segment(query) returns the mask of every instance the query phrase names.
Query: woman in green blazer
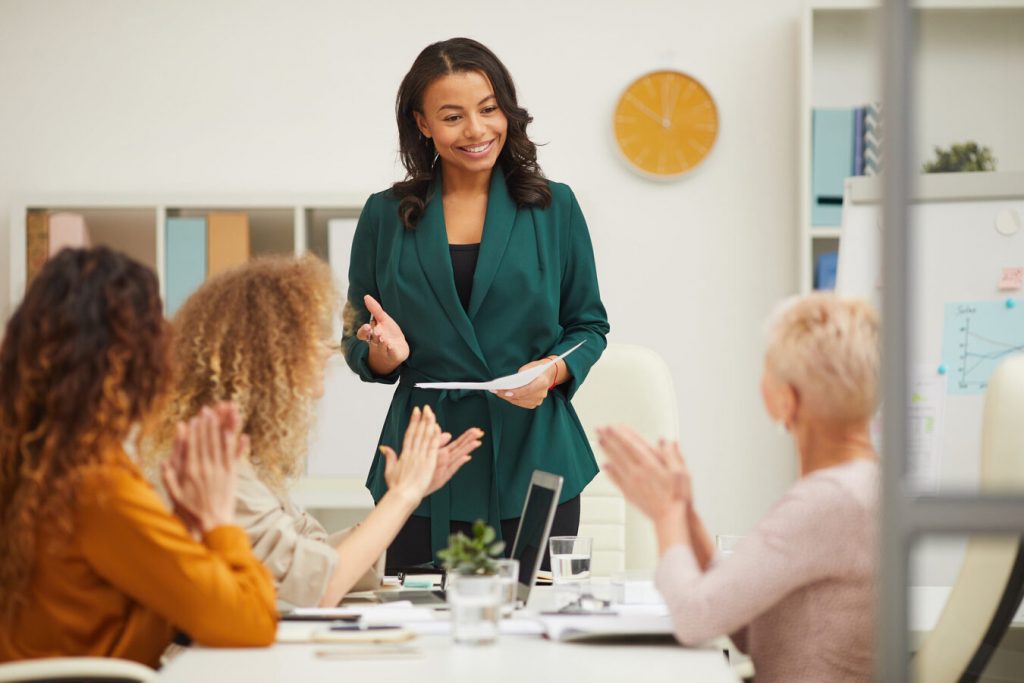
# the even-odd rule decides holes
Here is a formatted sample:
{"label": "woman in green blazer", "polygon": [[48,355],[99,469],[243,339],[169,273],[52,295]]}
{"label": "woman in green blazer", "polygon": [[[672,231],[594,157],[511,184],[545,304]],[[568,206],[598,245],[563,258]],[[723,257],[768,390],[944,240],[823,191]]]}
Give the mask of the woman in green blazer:
{"label": "woman in green blazer", "polygon": [[[473,40],[457,38],[428,46],[418,57],[399,89],[396,111],[406,180],[370,197],[361,214],[352,247],[344,344],[348,364],[364,381],[398,383],[379,441],[386,446],[399,444],[413,406],[431,405],[444,429],[456,435],[473,426],[484,429],[483,445],[450,483],[424,501],[388,550],[388,566],[401,567],[433,561],[450,534],[483,517],[511,542],[534,469],[560,474],[565,480],[552,534],[576,534],[579,521],[579,495],[599,469],[570,400],[606,346],[607,316],[600,297],[590,237],[578,203],[568,186],[546,180],[536,162],[536,149],[525,133],[530,115],[518,105],[511,76],[493,53]],[[582,341],[584,345],[529,384],[511,392],[441,391],[413,388],[416,383],[431,381],[484,381],[515,372],[567,351]],[[386,492],[383,457],[376,455],[366,483],[376,501]]]}

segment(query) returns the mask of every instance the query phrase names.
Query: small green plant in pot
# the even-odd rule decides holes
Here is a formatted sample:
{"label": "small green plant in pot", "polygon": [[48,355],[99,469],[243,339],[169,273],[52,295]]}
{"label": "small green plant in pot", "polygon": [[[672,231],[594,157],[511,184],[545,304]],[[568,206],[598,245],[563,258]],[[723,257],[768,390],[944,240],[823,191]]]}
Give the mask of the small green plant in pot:
{"label": "small green plant in pot", "polygon": [[447,572],[454,574],[486,576],[495,574],[497,569],[495,560],[503,556],[506,542],[497,540],[497,535],[494,529],[481,520],[476,520],[472,527],[472,539],[461,532],[450,535],[448,548],[439,551],[438,556],[442,561]]}

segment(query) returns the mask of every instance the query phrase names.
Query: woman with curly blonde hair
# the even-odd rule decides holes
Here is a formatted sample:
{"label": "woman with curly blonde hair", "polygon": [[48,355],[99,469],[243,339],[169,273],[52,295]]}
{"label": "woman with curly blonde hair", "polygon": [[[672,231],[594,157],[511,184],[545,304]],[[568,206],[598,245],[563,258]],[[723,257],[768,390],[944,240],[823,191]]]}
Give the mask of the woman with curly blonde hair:
{"label": "woman with curly blonde hair", "polygon": [[338,347],[332,340],[332,320],[338,311],[337,295],[328,266],[312,255],[300,258],[262,257],[210,280],[187,300],[173,320],[177,335],[175,353],[179,378],[157,451],[166,450],[171,425],[194,414],[201,406],[218,401],[232,401],[240,407],[244,433],[250,437],[251,451],[240,467],[236,516],[249,535],[255,552],[276,579],[279,599],[294,605],[335,605],[375,563],[423,497],[443,485],[469,458],[483,433],[472,428],[453,442],[450,434],[442,434],[430,409],[414,409],[400,458],[385,446],[390,488],[389,494],[351,534],[328,535],[319,523],[292,503],[285,491],[304,465],[316,400],[322,396],[325,364]]}
{"label": "woman with curly blonde hair", "polygon": [[170,340],[154,273],[139,263],[105,248],[60,251],[37,275],[8,324],[0,350],[0,661],[52,656],[91,655],[120,657],[154,665],[178,629],[207,646],[262,646],[274,641],[276,617],[272,579],[253,555],[245,534],[233,524],[235,464],[245,444],[238,434],[237,414],[228,406],[205,408],[188,425],[174,424],[173,458],[164,468],[164,481],[177,512],[189,521],[189,528],[167,510],[126,450],[130,435],[156,411],[170,380]]}

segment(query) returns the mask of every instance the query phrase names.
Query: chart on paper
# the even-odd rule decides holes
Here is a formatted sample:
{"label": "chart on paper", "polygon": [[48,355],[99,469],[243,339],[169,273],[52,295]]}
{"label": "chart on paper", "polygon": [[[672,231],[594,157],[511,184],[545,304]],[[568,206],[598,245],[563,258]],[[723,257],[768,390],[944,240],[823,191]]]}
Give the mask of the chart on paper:
{"label": "chart on paper", "polygon": [[947,392],[951,394],[979,394],[984,392],[993,371],[1000,362],[1009,356],[1024,351],[1024,311],[1017,305],[1007,305],[1005,300],[993,301],[951,302],[945,305],[943,345],[943,361],[948,377]]}

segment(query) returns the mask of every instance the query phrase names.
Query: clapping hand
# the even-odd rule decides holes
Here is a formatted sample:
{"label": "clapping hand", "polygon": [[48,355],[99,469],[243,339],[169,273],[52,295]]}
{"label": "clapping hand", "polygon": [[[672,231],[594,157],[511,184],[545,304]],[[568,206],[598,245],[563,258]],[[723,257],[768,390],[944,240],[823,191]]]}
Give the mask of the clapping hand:
{"label": "clapping hand", "polygon": [[663,439],[654,447],[633,430],[625,426],[610,426],[597,429],[600,446],[607,456],[603,469],[627,499],[649,518],[656,521],[667,514],[679,514],[692,506],[693,498],[691,476],[677,442],[670,442]]}
{"label": "clapping hand", "polygon": [[234,515],[237,462],[249,448],[248,436],[241,434],[241,421],[235,404],[222,403],[215,409],[205,407],[187,423],[179,422],[176,428],[170,460],[161,466],[161,476],[175,514],[181,518],[192,533],[206,533],[214,528],[232,523]]}
{"label": "clapping hand", "polygon": [[385,479],[390,489],[406,493],[417,501],[440,488],[465,464],[471,459],[470,453],[480,446],[483,432],[476,428],[469,429],[453,441],[450,433],[442,433],[432,410],[427,406],[422,409],[414,408],[404,439],[400,458],[391,447],[382,445],[380,449],[385,459]]}

